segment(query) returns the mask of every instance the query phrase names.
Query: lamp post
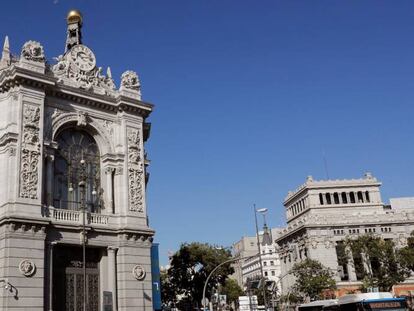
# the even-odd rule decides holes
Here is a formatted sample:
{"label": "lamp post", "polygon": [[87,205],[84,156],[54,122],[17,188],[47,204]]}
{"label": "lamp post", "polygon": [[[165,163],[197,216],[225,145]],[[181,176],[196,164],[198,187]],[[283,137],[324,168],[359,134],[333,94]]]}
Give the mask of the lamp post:
{"label": "lamp post", "polygon": [[[264,214],[267,212],[267,208],[257,209],[255,203],[253,206],[254,210],[255,222],[256,230],[257,242],[259,257],[259,263],[260,267],[261,277],[259,284],[260,284],[265,280],[263,270],[262,258],[261,249],[260,243],[258,226],[257,217],[257,213],[261,213],[265,218]],[[264,285],[263,283],[262,288],[263,297],[265,308],[267,309],[266,289],[265,283]]]}
{"label": "lamp post", "polygon": [[86,286],[87,285],[86,278],[86,222],[85,224],[86,217],[85,190],[86,186],[86,164],[84,159],[81,159],[80,164],[81,164],[80,169],[80,179],[79,183],[80,195],[80,205],[82,212],[82,257],[83,265],[82,263],[83,271],[83,311],[86,311],[86,293],[87,295]]}
{"label": "lamp post", "polygon": [[252,255],[254,256],[240,257],[232,258],[225,261],[216,266],[210,273],[207,278],[204,284],[203,290],[202,303],[204,307],[204,311],[207,311],[205,299],[206,299],[205,297],[207,285],[209,280],[214,273],[216,271],[222,266],[228,263],[240,260],[247,259],[251,258],[256,256],[257,255]]}

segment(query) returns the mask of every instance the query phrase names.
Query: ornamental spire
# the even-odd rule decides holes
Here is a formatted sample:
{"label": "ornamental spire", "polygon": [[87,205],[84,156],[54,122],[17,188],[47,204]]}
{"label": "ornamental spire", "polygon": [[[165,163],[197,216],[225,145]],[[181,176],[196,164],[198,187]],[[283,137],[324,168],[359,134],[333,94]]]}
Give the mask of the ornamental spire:
{"label": "ornamental spire", "polygon": [[10,64],[11,60],[11,56],[9,42],[8,36],[6,36],[4,42],[2,53],[1,63],[8,65]]}
{"label": "ornamental spire", "polygon": [[75,45],[82,44],[82,36],[81,31],[83,18],[82,20],[82,14],[77,10],[70,10],[67,16],[67,37],[66,42],[65,53],[69,50]]}

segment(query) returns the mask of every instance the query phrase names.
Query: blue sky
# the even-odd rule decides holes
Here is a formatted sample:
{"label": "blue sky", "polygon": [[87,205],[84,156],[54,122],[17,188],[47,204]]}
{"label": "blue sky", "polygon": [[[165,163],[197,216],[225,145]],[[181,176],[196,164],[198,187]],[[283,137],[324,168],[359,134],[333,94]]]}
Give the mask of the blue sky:
{"label": "blue sky", "polygon": [[48,59],[63,53],[66,33],[65,16],[70,8],[79,8],[84,14],[83,40],[94,51],[99,66],[110,66],[115,78],[128,68],[137,71],[141,77],[143,98],[156,105],[150,120],[153,124],[150,142],[146,145],[152,162],[148,196],[148,210],[151,226],[157,231],[156,241],[160,243],[160,261],[166,263],[168,250],[176,250],[182,242],[201,241],[228,246],[244,235],[254,235],[253,203],[269,209],[268,221],[271,226],[282,226],[285,222],[282,202],[287,193],[303,183],[308,174],[319,180],[327,177],[323,158],[326,157],[329,178],[357,178],[370,171],[383,182],[382,195],[384,203],[393,197],[414,195],[414,122],[414,1],[263,1],[226,0],[86,1],[10,1],[1,5],[0,36],[9,35],[12,52],[19,53],[24,41],[35,40],[42,42]]}

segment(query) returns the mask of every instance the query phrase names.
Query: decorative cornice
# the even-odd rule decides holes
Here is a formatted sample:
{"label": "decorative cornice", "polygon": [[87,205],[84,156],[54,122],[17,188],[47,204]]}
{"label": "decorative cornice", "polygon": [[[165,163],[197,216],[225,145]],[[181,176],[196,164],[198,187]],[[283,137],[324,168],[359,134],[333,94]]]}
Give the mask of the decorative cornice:
{"label": "decorative cornice", "polygon": [[47,95],[76,102],[90,107],[99,108],[110,111],[126,111],[126,112],[139,115],[145,118],[152,112],[154,106],[149,103],[119,94],[115,97],[111,97],[106,95],[96,93],[67,85],[60,84],[56,83],[58,79],[50,75],[46,75],[19,67],[14,64],[8,68],[0,71],[0,93],[6,92],[16,86],[25,85],[44,90]]}

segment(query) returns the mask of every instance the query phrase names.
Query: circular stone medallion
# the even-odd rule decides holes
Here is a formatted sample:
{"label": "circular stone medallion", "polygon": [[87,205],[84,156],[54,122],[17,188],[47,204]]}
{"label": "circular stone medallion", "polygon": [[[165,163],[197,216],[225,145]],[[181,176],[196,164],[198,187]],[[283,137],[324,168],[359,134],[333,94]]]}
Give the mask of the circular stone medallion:
{"label": "circular stone medallion", "polygon": [[19,268],[20,272],[25,276],[28,277],[32,276],[35,272],[36,271],[36,267],[34,263],[31,261],[27,259],[20,261]]}
{"label": "circular stone medallion", "polygon": [[138,280],[143,280],[145,278],[146,274],[145,270],[144,269],[141,265],[135,265],[133,268],[132,272],[134,277]]}

